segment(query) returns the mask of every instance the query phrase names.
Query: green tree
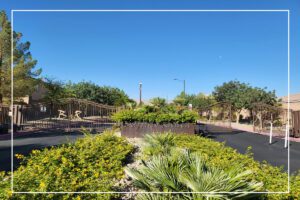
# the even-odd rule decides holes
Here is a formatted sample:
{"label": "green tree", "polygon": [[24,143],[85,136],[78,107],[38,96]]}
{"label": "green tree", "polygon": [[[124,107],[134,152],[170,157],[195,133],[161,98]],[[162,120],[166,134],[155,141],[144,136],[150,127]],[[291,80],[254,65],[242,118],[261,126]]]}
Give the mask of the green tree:
{"label": "green tree", "polygon": [[65,86],[69,90],[74,94],[76,98],[90,100],[99,103],[118,106],[125,106],[129,103],[135,104],[133,102],[124,91],[118,88],[111,87],[107,86],[99,86],[91,82],[83,82],[85,81],[74,84],[70,83]]}
{"label": "green tree", "polygon": [[206,116],[209,117],[211,116],[213,108],[216,103],[216,102],[213,96],[211,95],[206,95],[202,93],[199,93],[199,94],[195,96],[195,98],[191,100],[191,104],[193,105],[193,109],[194,108],[198,111],[200,115],[203,115],[203,113],[206,113]]}
{"label": "green tree", "polygon": [[10,24],[4,11],[1,11],[0,14],[0,103],[2,103],[3,99],[3,97],[8,97],[10,93],[10,70],[11,50],[11,31]]}
{"label": "green tree", "polygon": [[204,111],[208,109],[209,107],[215,103],[215,101],[212,95],[206,95],[202,93],[197,94],[199,95],[195,95],[193,99],[191,99],[190,103],[192,103],[193,107],[199,110],[203,110]]}
{"label": "green tree", "polygon": [[263,121],[265,120],[269,120],[268,117],[270,118],[270,114],[272,113],[272,117],[273,119],[277,118],[280,112],[280,108],[281,106],[280,101],[278,101],[277,97],[274,90],[272,91],[267,91],[267,88],[263,88],[253,87],[255,88],[250,88],[248,89],[247,98],[247,103],[244,107],[249,110],[252,117],[256,117],[253,121],[254,125],[256,120],[260,121],[259,122],[259,127],[263,129]]}
{"label": "green tree", "polygon": [[248,88],[248,92],[246,93],[246,97],[248,100],[245,106],[247,109],[252,110],[253,108],[253,104],[258,102],[272,106],[275,106],[278,102],[278,100],[275,91],[267,91],[267,88],[260,88],[256,87],[252,88]]}
{"label": "green tree", "polygon": [[230,108],[232,112],[236,112],[237,113],[236,122],[239,123],[239,119],[240,113],[244,107],[245,108],[248,104],[249,98],[249,92],[251,92],[250,88],[251,88],[248,84],[242,83],[238,81],[231,81],[223,83],[221,86],[216,86],[213,92],[213,95],[216,100],[225,104],[229,104],[231,108]]}
{"label": "green tree", "polygon": [[[34,86],[40,83],[40,81],[38,78],[41,73],[41,69],[34,70],[35,66],[36,68],[37,61],[33,59],[30,50],[30,42],[22,42],[22,34],[18,32],[13,32],[13,47],[14,51],[13,60],[13,67],[14,71],[13,75],[14,81],[14,97],[18,98],[23,96],[30,95],[34,90]],[[2,103],[4,98],[9,98],[11,95],[10,91],[11,85],[11,50],[11,27],[6,15],[4,11],[1,11],[0,14],[0,103]]]}
{"label": "green tree", "polygon": [[46,88],[47,92],[43,99],[46,103],[50,103],[52,105],[61,103],[61,101],[65,98],[75,97],[74,93],[67,88],[65,86],[63,82],[54,80],[54,79],[49,78],[45,78],[43,82],[43,86]]}

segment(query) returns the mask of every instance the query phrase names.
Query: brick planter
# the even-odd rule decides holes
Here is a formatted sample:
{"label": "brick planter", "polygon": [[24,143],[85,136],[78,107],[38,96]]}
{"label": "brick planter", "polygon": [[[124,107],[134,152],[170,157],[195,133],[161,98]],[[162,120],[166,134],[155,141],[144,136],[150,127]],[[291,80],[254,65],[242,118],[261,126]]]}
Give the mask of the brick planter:
{"label": "brick planter", "polygon": [[121,125],[121,135],[130,138],[136,137],[139,138],[143,137],[146,134],[158,133],[170,131],[174,133],[195,134],[196,130],[196,124],[192,123],[174,124],[162,124],[142,123],[129,123]]}

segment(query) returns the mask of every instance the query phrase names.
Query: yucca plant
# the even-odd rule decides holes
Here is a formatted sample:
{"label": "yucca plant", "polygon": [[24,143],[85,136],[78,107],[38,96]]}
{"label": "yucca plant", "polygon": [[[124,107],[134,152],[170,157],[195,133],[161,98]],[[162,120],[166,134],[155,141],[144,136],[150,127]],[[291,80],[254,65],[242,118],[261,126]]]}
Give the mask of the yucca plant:
{"label": "yucca plant", "polygon": [[[214,199],[245,199],[253,197],[248,193],[240,193],[243,192],[251,192],[259,190],[262,186],[262,183],[248,182],[246,180],[247,176],[252,172],[246,171],[242,173],[239,173],[234,169],[228,171],[224,171],[214,167],[209,166],[201,159],[201,155],[195,153],[191,153],[187,150],[176,150],[172,149],[168,155],[157,155],[153,156],[137,169],[131,169],[127,168],[125,171],[133,180],[134,185],[143,191],[166,192],[207,192],[204,194],[189,193],[181,194],[170,194],[163,196],[156,194],[144,194],[138,195],[138,199],[170,199],[171,196],[174,199],[205,199],[209,198]],[[235,192],[231,194],[221,193],[222,192]]]}
{"label": "yucca plant", "polygon": [[168,132],[167,133],[147,134],[144,138],[145,144],[143,149],[143,153],[147,156],[160,155],[164,155],[169,154],[173,146],[174,147],[175,145],[176,135],[172,133]]}

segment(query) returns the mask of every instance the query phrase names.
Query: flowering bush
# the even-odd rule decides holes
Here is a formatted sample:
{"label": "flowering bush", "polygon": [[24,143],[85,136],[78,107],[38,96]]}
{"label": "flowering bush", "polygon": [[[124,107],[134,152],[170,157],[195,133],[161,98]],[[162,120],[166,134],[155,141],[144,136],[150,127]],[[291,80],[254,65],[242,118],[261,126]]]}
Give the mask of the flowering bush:
{"label": "flowering bush", "polygon": [[[114,186],[124,175],[123,167],[127,157],[133,151],[133,147],[123,138],[115,136],[111,132],[107,132],[100,135],[94,136],[87,136],[78,140],[74,143],[66,144],[56,147],[46,148],[42,150],[33,150],[29,156],[24,158],[21,165],[14,173],[14,191],[29,192],[78,192],[82,191],[89,192],[96,192],[94,191],[105,192],[117,190]],[[53,194],[45,195],[41,194],[27,195],[17,195],[13,194],[14,199],[91,199],[107,199],[116,198],[116,195],[108,194],[99,194],[101,195],[89,194],[80,195],[76,194]],[[9,195],[6,195],[6,199],[10,199]]]}

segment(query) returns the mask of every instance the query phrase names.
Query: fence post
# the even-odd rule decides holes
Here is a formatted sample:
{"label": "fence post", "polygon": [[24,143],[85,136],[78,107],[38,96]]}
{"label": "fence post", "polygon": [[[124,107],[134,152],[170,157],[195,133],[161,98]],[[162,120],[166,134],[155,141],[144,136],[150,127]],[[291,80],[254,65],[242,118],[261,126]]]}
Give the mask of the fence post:
{"label": "fence post", "polygon": [[288,146],[288,142],[289,132],[288,128],[289,130],[288,124],[287,122],[286,126],[285,135],[285,141],[284,148],[287,148]]}
{"label": "fence post", "polygon": [[272,144],[272,140],[273,130],[273,124],[271,121],[270,128],[270,133],[269,144]]}

